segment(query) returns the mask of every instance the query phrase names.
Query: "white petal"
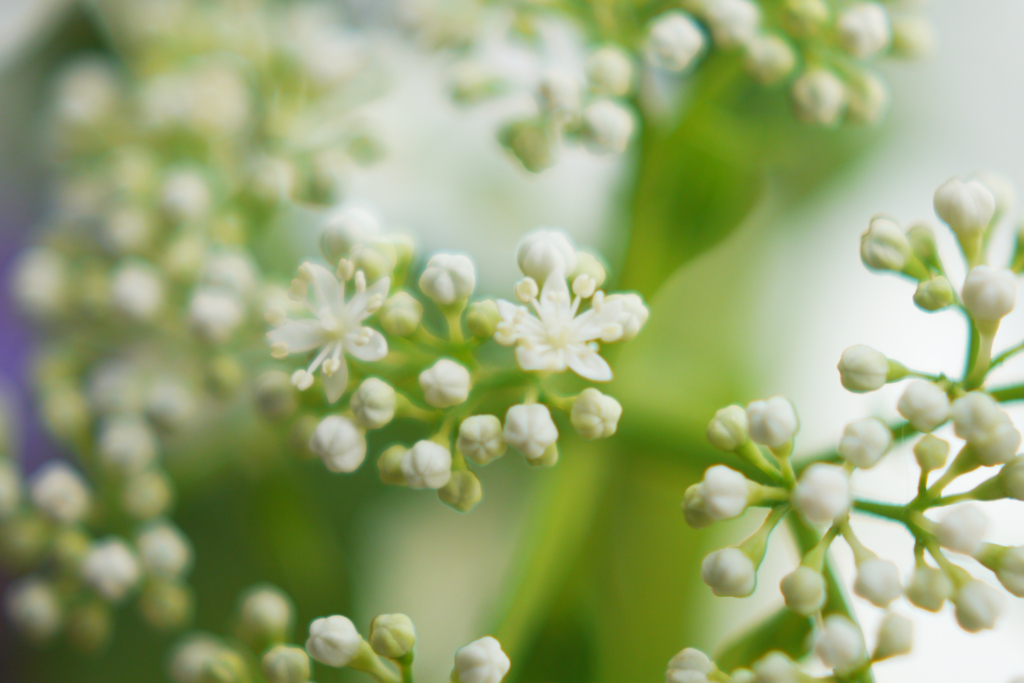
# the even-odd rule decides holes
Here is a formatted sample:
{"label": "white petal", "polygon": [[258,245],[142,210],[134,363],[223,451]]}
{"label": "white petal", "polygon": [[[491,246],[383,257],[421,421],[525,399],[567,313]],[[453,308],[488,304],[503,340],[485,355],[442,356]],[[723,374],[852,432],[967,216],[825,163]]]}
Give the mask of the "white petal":
{"label": "white petal", "polygon": [[612,370],[606,361],[597,353],[587,347],[583,346],[578,348],[571,347],[565,351],[567,365],[581,377],[597,382],[607,382],[613,378]]}
{"label": "white petal", "polygon": [[377,281],[363,292],[359,292],[353,295],[347,305],[347,310],[345,314],[353,324],[358,324],[367,318],[370,314],[366,312],[369,299],[373,296],[378,294],[386,298],[390,290],[390,277],[383,277]]}
{"label": "white petal", "polygon": [[520,307],[519,306],[507,301],[498,299],[496,302],[499,314],[503,322],[512,322],[516,314]]}
{"label": "white petal", "polygon": [[348,368],[344,356],[341,356],[341,366],[330,376],[323,375],[323,381],[326,395],[328,402],[333,404],[339,400],[344,393],[348,382]]}
{"label": "white petal", "polygon": [[283,343],[287,345],[289,353],[302,353],[324,345],[326,341],[324,330],[319,321],[315,319],[302,319],[298,320],[289,320],[266,334],[271,343]]}
{"label": "white petal", "polygon": [[[388,352],[387,340],[377,331],[370,328],[363,327],[345,336],[345,350],[354,357],[362,361],[370,362],[379,360],[385,357]],[[355,344],[351,340],[354,336],[368,332],[369,336],[369,341],[364,344]]]}
{"label": "white petal", "polygon": [[516,358],[520,368],[526,371],[549,371],[560,372],[565,370],[565,361],[562,353],[547,346],[539,347],[530,347],[521,345],[516,348]]}
{"label": "white petal", "polygon": [[555,269],[548,276],[545,281],[538,300],[540,304],[539,314],[542,319],[546,320],[550,315],[560,320],[567,320],[571,318],[571,311],[572,297],[569,292],[565,277],[561,270]]}
{"label": "white petal", "polygon": [[312,276],[311,283],[317,310],[328,308],[335,316],[343,309],[343,294],[341,285],[335,275],[321,265],[306,262],[304,266],[308,268]]}

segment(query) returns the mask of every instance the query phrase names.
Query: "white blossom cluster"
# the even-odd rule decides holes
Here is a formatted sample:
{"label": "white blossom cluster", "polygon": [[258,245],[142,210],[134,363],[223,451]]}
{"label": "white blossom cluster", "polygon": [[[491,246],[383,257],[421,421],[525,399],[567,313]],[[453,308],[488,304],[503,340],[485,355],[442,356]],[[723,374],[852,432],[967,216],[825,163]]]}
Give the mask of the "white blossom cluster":
{"label": "white blossom cluster", "polygon": [[[429,257],[414,288],[403,288],[413,254],[393,238],[376,236],[345,221],[326,225],[321,242],[324,260],[338,265],[332,270],[313,262],[302,263],[289,289],[294,305],[290,312],[278,305],[267,310],[271,353],[279,359],[294,354],[312,355],[310,364],[293,372],[289,383],[302,392],[321,382],[326,400],[311,425],[308,447],[331,472],[354,472],[367,457],[366,431],[383,429],[396,419],[414,420],[427,430],[423,438],[410,445],[397,444],[383,451],[376,462],[383,482],[418,489],[435,489],[442,501],[464,512],[481,501],[483,487],[468,463],[484,466],[505,454],[508,445],[521,452],[532,466],[557,463],[560,432],[551,409],[564,413],[573,429],[585,440],[613,436],[622,412],[620,403],[592,386],[567,396],[554,387],[555,376],[570,371],[586,381],[608,382],[613,372],[599,352],[601,345],[634,339],[646,322],[649,312],[638,294],[604,294],[605,269],[593,255],[578,251],[564,232],[542,228],[527,235],[518,249],[518,263],[525,277],[514,286],[517,302],[484,299],[470,302],[476,286],[476,269],[465,254],[440,252]],[[500,345],[515,347],[515,369],[483,361],[478,349],[492,339]],[[424,305],[434,307],[446,323],[446,330],[431,329]]]}
{"label": "white blossom cluster", "polygon": [[[939,612],[948,601],[961,628],[972,633],[994,627],[1004,608],[1005,594],[978,574],[987,569],[1009,594],[1024,598],[1024,549],[987,542],[988,518],[977,503],[1000,499],[1024,500],[1024,454],[1019,454],[1023,437],[1001,404],[1024,398],[1023,386],[987,387],[989,370],[1024,349],[1019,343],[993,357],[993,344],[1001,319],[1014,309],[1023,240],[1019,239],[1011,270],[987,264],[988,238],[1012,209],[1013,189],[993,175],[983,179],[950,179],[935,192],[935,213],[956,235],[968,272],[958,292],[951,284],[930,228],[918,223],[907,232],[889,217],[875,216],[861,239],[861,255],[868,268],[899,273],[918,282],[915,303],[928,312],[954,307],[965,316],[971,339],[963,372],[933,375],[911,369],[864,345],[844,350],[838,366],[842,386],[853,392],[872,392],[893,381],[906,383],[895,407],[906,422],[890,426],[873,416],[848,423],[834,453],[793,462],[791,455],[799,423],[793,404],[781,396],[719,410],[706,432],[713,446],[736,455],[751,477],[723,464],[708,468],[701,482],[686,490],[683,508],[688,523],[697,528],[742,515],[751,505],[770,508],[763,526],[741,544],[711,553],[703,562],[702,577],[716,595],[740,597],[752,594],[771,531],[784,519],[804,530],[818,528],[815,544],[801,544],[801,564],[781,580],[780,591],[787,609],[812,623],[815,653],[840,682],[859,681],[875,662],[911,651],[913,622],[893,608],[903,599],[924,611]],[[920,474],[917,496],[903,505],[854,498],[849,481],[856,470],[874,467],[899,441],[911,439]],[[671,660],[667,683],[722,681],[805,681],[801,666],[778,650],[738,671],[722,672],[703,654],[688,648]],[[879,556],[860,543],[849,521],[853,511],[900,523],[915,541],[915,570],[903,577],[895,563]],[[829,547],[840,536],[851,549],[856,565],[853,593],[886,612],[871,651],[844,601],[828,587],[839,579],[828,564]],[[993,475],[972,489],[958,494],[943,493],[960,475],[989,467]],[[950,557],[951,552],[971,561],[965,564]],[[960,445],[951,459],[952,442]]]}

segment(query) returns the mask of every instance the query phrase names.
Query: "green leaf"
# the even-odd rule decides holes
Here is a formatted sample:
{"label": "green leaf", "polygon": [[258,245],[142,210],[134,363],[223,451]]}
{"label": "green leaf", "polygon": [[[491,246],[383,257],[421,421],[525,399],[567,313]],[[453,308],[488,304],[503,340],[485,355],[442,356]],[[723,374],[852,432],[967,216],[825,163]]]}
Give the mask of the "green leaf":
{"label": "green leaf", "polygon": [[749,667],[769,652],[775,650],[781,651],[794,659],[799,659],[808,654],[808,638],[813,626],[813,619],[796,614],[788,609],[783,608],[756,626],[737,637],[716,653],[714,659],[717,665],[724,671],[730,672],[741,667]]}

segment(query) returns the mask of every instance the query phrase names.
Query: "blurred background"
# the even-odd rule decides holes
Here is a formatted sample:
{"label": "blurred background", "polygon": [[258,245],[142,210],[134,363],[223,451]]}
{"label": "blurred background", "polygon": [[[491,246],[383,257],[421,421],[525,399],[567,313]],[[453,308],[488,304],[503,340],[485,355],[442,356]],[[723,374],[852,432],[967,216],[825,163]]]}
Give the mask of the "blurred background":
{"label": "blurred background", "polygon": [[[472,515],[457,515],[431,497],[381,489],[367,470],[344,480],[310,467],[272,478],[220,480],[183,495],[177,520],[197,544],[198,625],[223,632],[238,589],[259,580],[273,580],[294,595],[303,619],[342,610],[364,627],[377,612],[404,611],[418,624],[420,680],[444,680],[455,648],[488,631],[507,614],[523,608],[523,645],[510,635],[516,681],[621,681],[637,657],[654,662],[629,680],[660,680],[665,660],[684,645],[713,648],[757,614],[768,614],[780,602],[773,588],[797,557],[776,543],[755,599],[711,601],[709,589],[695,581],[697,562],[719,539],[690,533],[677,509],[683,490],[699,476],[702,455],[685,464],[667,443],[698,452],[707,419],[718,406],[781,393],[794,400],[803,423],[797,452],[812,453],[833,447],[845,423],[866,413],[893,419],[898,387],[861,397],[840,387],[835,365],[844,347],[861,342],[927,371],[956,371],[965,343],[961,320],[952,312],[928,316],[914,307],[909,283],[865,271],[858,256],[858,239],[872,214],[883,211],[903,222],[934,218],[931,194],[946,177],[982,171],[1000,172],[1018,186],[1024,179],[1024,44],[1019,39],[1024,5],[1016,0],[935,0],[926,8],[940,35],[938,48],[926,62],[881,67],[893,93],[890,116],[869,147],[794,204],[768,191],[734,233],[677,270],[651,298],[652,320],[643,336],[618,358],[615,393],[627,408],[617,451],[569,454],[555,471],[537,473],[506,457],[484,472],[488,497]],[[628,225],[624,212],[635,156],[603,157],[568,149],[553,168],[534,176],[512,165],[493,137],[498,124],[523,105],[513,97],[469,109],[454,105],[444,91],[444,67],[401,41],[380,37],[395,80],[391,93],[366,109],[388,145],[386,157],[350,178],[348,197],[377,207],[391,223],[408,228],[427,251],[455,245],[473,254],[481,274],[480,290],[504,295],[517,278],[513,249],[522,234],[540,225],[560,226],[621,264]],[[48,187],[39,120],[55,65],[68,53],[95,44],[96,35],[72,3],[7,0],[0,5],[0,281],[6,282],[14,254],[28,242],[45,209]],[[949,614],[912,613],[918,628],[914,654],[877,666],[878,681],[1007,681],[1023,672],[1024,604],[1012,601],[999,629],[975,636],[961,632]],[[0,629],[0,679],[16,681],[161,681],[158,660],[169,641],[146,634],[124,615],[106,655],[34,655]],[[605,511],[579,530],[580,563],[608,563],[601,572],[582,573],[574,563],[533,601],[556,605],[541,617],[531,614],[528,590],[511,606],[508,587],[529,574],[519,550],[546,526],[531,514],[558,481],[571,481],[581,499],[598,495]],[[11,404],[26,470],[59,453],[32,417],[28,377],[33,335],[13,309],[5,286],[0,292],[0,385]],[[908,448],[869,473],[858,471],[854,486],[886,491],[896,501],[911,496],[917,479]],[[898,530],[868,522],[854,524],[870,548],[911,570],[911,544]],[[1011,504],[999,504],[992,541],[1024,545],[1024,516]],[[1010,345],[1024,336],[1024,310],[1018,309],[1003,324],[996,346]],[[510,47],[504,57],[526,72],[542,67]],[[871,633],[880,613],[857,600],[858,615]],[[749,520],[727,524],[722,537],[739,539],[751,527]],[[643,654],[644,628],[668,630]],[[1024,358],[999,369],[1000,377],[1020,377]],[[640,435],[659,423],[659,447]],[[356,11],[388,14],[372,3],[354,3]],[[586,482],[617,480],[597,495]],[[1008,253],[1013,225],[1005,225],[1002,245]],[[575,37],[567,31],[565,52],[572,56]],[[951,255],[956,247],[948,238],[940,246]],[[850,577],[852,558],[839,556]],[[343,679],[331,671],[320,682]]]}

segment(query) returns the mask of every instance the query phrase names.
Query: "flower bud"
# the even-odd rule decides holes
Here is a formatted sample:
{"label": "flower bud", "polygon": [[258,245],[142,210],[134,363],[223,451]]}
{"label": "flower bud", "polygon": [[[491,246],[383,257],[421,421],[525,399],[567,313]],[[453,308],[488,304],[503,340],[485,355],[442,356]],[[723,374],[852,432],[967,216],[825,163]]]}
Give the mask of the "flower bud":
{"label": "flower bud", "polygon": [[646,57],[651,64],[669,71],[678,72],[687,69],[704,50],[706,41],[703,31],[700,26],[690,15],[678,10],[670,10],[656,17],[649,27],[646,45]]}
{"label": "flower bud", "polygon": [[993,628],[997,620],[1003,611],[1004,603],[1003,595],[998,591],[984,582],[977,580],[970,580],[959,588],[952,598],[955,609],[955,616],[961,628],[971,633]]}
{"label": "flower bud", "polygon": [[792,572],[784,577],[779,585],[787,607],[794,612],[802,616],[810,616],[821,610],[825,603],[827,595],[824,579],[821,572],[801,564]]}
{"label": "flower bud", "polygon": [[258,652],[271,644],[287,642],[292,634],[295,618],[295,607],[290,598],[279,589],[270,585],[264,584],[249,589],[242,597],[239,608],[238,629],[238,636]]}
{"label": "flower bud", "polygon": [[596,94],[612,97],[622,97],[630,93],[633,77],[633,66],[629,54],[617,46],[606,46],[591,54],[587,62],[587,75],[591,88]]}
{"label": "flower bud", "polygon": [[137,520],[147,520],[167,513],[173,504],[174,498],[173,486],[165,473],[151,470],[132,477],[127,480],[122,495],[122,503],[127,514]]}
{"label": "flower bud", "polygon": [[486,636],[461,648],[456,652],[453,672],[451,678],[453,683],[500,683],[510,668],[510,660],[502,650],[499,642],[491,636]]}
{"label": "flower bud", "polygon": [[412,488],[426,488],[439,489],[449,482],[451,475],[452,458],[448,449],[432,441],[420,440],[404,454],[401,464],[401,471],[408,486]]}
{"label": "flower bud", "polygon": [[[1010,547],[1001,550],[995,563],[994,570],[998,579],[1007,591],[1017,597],[1024,597],[1024,547]],[[987,561],[986,565],[992,567]]]}
{"label": "flower bud", "polygon": [[175,646],[169,661],[169,678],[175,683],[199,683],[204,667],[226,649],[224,644],[212,636],[205,634],[192,634]]}
{"label": "flower bud", "polygon": [[277,645],[264,654],[261,665],[263,674],[268,683],[305,683],[309,680],[311,673],[311,668],[308,655],[302,648],[284,645]]}
{"label": "flower bud", "polygon": [[149,321],[154,319],[163,305],[164,293],[164,284],[155,270],[147,264],[139,263],[128,263],[116,268],[111,286],[111,294],[114,304],[121,312],[138,321]]}
{"label": "flower bud", "polygon": [[471,388],[471,376],[466,367],[454,361],[447,359],[440,359],[432,366],[422,372],[419,376],[419,383],[423,392],[425,401],[428,405],[438,408],[449,408],[463,403],[468,399]]}
{"label": "flower bud", "polygon": [[746,477],[739,472],[723,465],[716,465],[707,470],[701,483],[705,512],[713,520],[722,520],[738,517],[746,510],[750,493],[750,486]]}
{"label": "flower bud", "polygon": [[888,87],[882,79],[877,75],[868,71],[861,71],[851,74],[847,92],[848,100],[847,121],[873,126],[879,124],[887,113],[890,102],[890,95]]}
{"label": "flower bud", "polygon": [[375,282],[383,277],[392,275],[398,262],[398,256],[395,248],[389,241],[378,240],[360,246],[352,251],[352,261],[355,269],[363,272],[368,282]]}
{"label": "flower bud", "polygon": [[933,230],[926,223],[920,222],[911,226],[907,232],[907,238],[911,246],[912,251],[917,258],[923,263],[930,264],[938,264],[938,253]]}
{"label": "flower bud", "polygon": [[514,155],[527,170],[536,173],[541,171],[553,164],[555,157],[554,150],[557,140],[546,123],[535,119],[526,119],[512,122],[503,127],[499,132],[499,142]]}
{"label": "flower bud", "polygon": [[322,460],[329,471],[336,473],[350,473],[359,468],[365,458],[367,446],[363,435],[351,420],[337,415],[333,415],[325,418],[319,423],[309,441],[309,449]]}
{"label": "flower bud", "polygon": [[751,402],[747,407],[747,415],[749,427],[749,436],[754,441],[772,448],[778,448],[791,442],[799,428],[799,422],[795,409],[789,400],[781,396],[776,396],[768,399]]}
{"label": "flower bud", "polygon": [[844,430],[843,436],[838,447],[838,452],[843,459],[854,466],[862,468],[869,468],[874,466],[888,450],[892,442],[892,434],[888,427],[876,418],[865,418],[848,424]]}
{"label": "flower bud", "polygon": [[898,569],[894,562],[876,557],[872,557],[857,563],[857,575],[854,585],[854,592],[858,595],[880,608],[886,608],[903,593]]}
{"label": "flower bud", "polygon": [[753,665],[754,677],[751,683],[798,683],[800,674],[798,667],[788,656],[778,650],[769,653]]}
{"label": "flower bud", "polygon": [[254,389],[255,406],[260,415],[271,420],[279,420],[290,416],[298,407],[295,391],[288,374],[282,371],[273,370],[261,373],[255,380]]}
{"label": "flower bud", "polygon": [[914,301],[917,306],[926,311],[937,311],[945,308],[952,304],[954,299],[953,289],[947,278],[941,274],[930,279],[919,282],[914,295]]}
{"label": "flower bud", "polygon": [[870,347],[863,345],[854,345],[844,350],[837,367],[840,373],[842,386],[851,392],[860,393],[874,391],[882,387],[887,382],[899,379],[906,375],[906,370],[898,364],[888,359],[880,352]]}
{"label": "flower bud", "polygon": [[213,344],[225,344],[245,318],[245,312],[242,304],[235,294],[210,287],[201,287],[195,291],[189,304],[189,322],[192,329],[201,339]]}
{"label": "flower bud", "polygon": [[979,265],[972,268],[965,279],[961,294],[964,306],[973,319],[980,322],[996,322],[1013,310],[1016,301],[1017,287],[1015,274],[1007,269],[994,270],[985,265]]}
{"label": "flower bud", "polygon": [[154,629],[165,631],[176,631],[187,625],[194,615],[195,599],[191,587],[177,579],[148,578],[143,588],[137,603],[142,616]]}
{"label": "flower bud", "polygon": [[907,262],[913,255],[910,243],[902,228],[892,220],[882,215],[877,215],[872,218],[868,229],[861,237],[861,259],[867,267],[878,270],[902,271]]}
{"label": "flower bud", "polygon": [[485,465],[503,455],[506,449],[501,422],[495,415],[476,415],[463,420],[460,425],[456,447],[461,454],[479,465]]}
{"label": "flower bud", "polygon": [[147,424],[140,418],[132,416],[113,416],[104,421],[99,438],[97,449],[100,461],[108,468],[123,475],[137,474],[147,468],[156,459],[158,448],[156,436]]}
{"label": "flower bud", "polygon": [[81,568],[82,579],[88,584],[102,597],[110,602],[121,602],[135,587],[141,578],[142,572],[139,562],[134,553],[123,540],[114,537],[110,537],[94,543],[82,563]]}
{"label": "flower bud", "polygon": [[380,656],[395,660],[399,660],[412,654],[416,639],[415,628],[410,618],[403,614],[385,614],[377,616],[373,619],[370,626],[369,643],[374,652]]}
{"label": "flower bud", "polygon": [[727,48],[744,45],[754,37],[760,23],[761,15],[760,6],[750,0],[712,0],[705,3],[703,7],[705,21],[709,24],[714,42],[718,47]]}
{"label": "flower bud", "polygon": [[72,607],[67,616],[67,626],[68,640],[78,650],[85,653],[95,653],[108,645],[112,636],[113,628],[113,619],[110,607],[100,601],[92,600]]}
{"label": "flower bud", "polygon": [[483,495],[482,486],[478,478],[473,472],[466,470],[452,471],[450,478],[446,484],[438,490],[439,499],[446,504],[462,512],[467,512],[480,502]]}
{"label": "flower bud", "polygon": [[485,340],[493,337],[501,320],[500,314],[495,301],[489,299],[472,303],[468,308],[466,316],[466,327],[475,338]]}
{"label": "flower bud", "polygon": [[838,123],[847,103],[847,93],[845,83],[830,70],[819,67],[810,67],[792,85],[791,94],[798,119],[806,123],[824,126],[832,126]]}
{"label": "flower bud", "polygon": [[773,85],[780,82],[790,75],[796,67],[797,59],[794,49],[790,43],[777,35],[769,34],[762,34],[754,37],[746,45],[745,68],[758,83],[767,86]]}
{"label": "flower bud", "polygon": [[615,294],[605,297],[605,304],[619,301],[622,305],[622,312],[618,321],[623,330],[620,341],[628,342],[635,338],[645,325],[649,317],[649,311],[640,295],[633,293]]}
{"label": "flower bud", "polygon": [[844,616],[834,614],[825,618],[824,626],[815,646],[815,652],[826,666],[833,668],[837,673],[841,674],[852,670],[864,661],[867,655],[865,643],[861,631],[851,620]]}
{"label": "flower bud", "polygon": [[913,642],[913,622],[906,617],[896,613],[890,612],[885,615],[879,627],[876,646],[872,656],[872,661],[879,661],[896,656],[905,655],[911,653]]}
{"label": "flower bud", "polygon": [[198,683],[246,683],[250,680],[245,659],[237,652],[229,649],[224,649],[214,655],[204,666],[199,676]]}
{"label": "flower bud", "polygon": [[381,229],[378,219],[368,211],[355,207],[343,207],[332,211],[325,216],[320,241],[321,252],[329,264],[337,264],[340,259],[350,253],[354,247],[372,240],[380,233]]}
{"label": "flower bud", "polygon": [[160,576],[174,578],[186,575],[191,568],[193,557],[193,549],[190,541],[181,530],[169,523],[163,522],[150,525],[136,538],[136,545],[143,565],[147,572]]}
{"label": "flower bud", "polygon": [[59,631],[63,620],[61,605],[56,592],[49,583],[37,577],[29,576],[11,584],[4,595],[4,605],[7,616],[16,629],[28,639],[35,642],[42,642],[50,639]]}
{"label": "flower bud", "polygon": [[836,22],[837,34],[841,47],[857,59],[867,60],[889,46],[892,38],[888,14],[884,7],[875,2],[859,2],[845,8],[837,17]]}
{"label": "flower bud", "polygon": [[1007,496],[1019,500],[1024,500],[1024,456],[1019,455],[1000,470],[1000,478]]}
{"label": "flower bud", "polygon": [[974,557],[982,549],[984,536],[989,526],[989,520],[976,506],[968,504],[959,506],[947,514],[936,526],[935,535],[940,545],[956,552]]}
{"label": "flower bud", "polygon": [[714,552],[705,557],[702,563],[701,572],[702,580],[711,588],[714,595],[721,597],[746,597],[752,593],[756,584],[756,568],[750,557],[741,549],[734,547],[729,547]]}
{"label": "flower bud", "polygon": [[356,423],[359,427],[369,430],[378,429],[390,423],[394,416],[397,402],[395,390],[387,383],[375,377],[371,377],[364,380],[353,394],[350,401],[350,408],[353,412]]}
{"label": "flower bud", "polygon": [[922,16],[914,14],[892,17],[891,24],[893,36],[892,53],[904,58],[917,60],[927,56],[933,52],[936,41],[935,32],[931,21]]}
{"label": "flower bud", "polygon": [[747,411],[739,405],[731,405],[717,411],[715,416],[709,424],[706,431],[707,438],[711,445],[721,450],[729,452],[734,451],[741,445],[749,440]]}
{"label": "flower bud", "polygon": [[715,520],[708,515],[704,495],[704,487],[700,484],[694,484],[687,488],[684,494],[684,499],[682,505],[685,519],[688,525],[695,529],[699,529],[704,528],[713,524]]}
{"label": "flower bud", "polygon": [[1008,416],[989,395],[979,391],[972,391],[954,401],[949,409],[953,421],[955,434],[966,441],[982,464],[988,466],[1002,464],[1012,460],[1021,444],[1021,435]]}
{"label": "flower bud", "polygon": [[529,461],[540,460],[547,448],[555,444],[558,438],[558,431],[546,406],[539,404],[521,404],[510,407],[506,414],[503,434],[505,442],[523,453]]}
{"label": "flower bud", "polygon": [[951,178],[936,190],[934,197],[934,208],[939,217],[948,224],[961,242],[979,237],[988,226],[992,219],[996,208],[995,199],[990,190],[977,180],[973,180],[966,183],[956,178]]}
{"label": "flower bud", "polygon": [[922,471],[927,472],[939,469],[945,466],[950,449],[949,443],[930,434],[927,434],[916,443],[913,450],[916,459]]}
{"label": "flower bud", "polygon": [[148,418],[159,428],[167,432],[172,432],[180,428],[194,416],[196,407],[192,393],[182,382],[170,377],[165,377],[156,381],[146,398],[145,411]]}
{"label": "flower bud", "polygon": [[909,383],[897,403],[897,410],[916,430],[926,433],[932,431],[944,423],[949,418],[950,408],[950,403],[945,391],[937,385],[931,382],[915,380]]}
{"label": "flower bud", "polygon": [[468,256],[462,254],[438,253],[431,257],[419,280],[419,285],[423,293],[440,305],[449,306],[467,300],[474,290],[476,283],[476,272],[473,263]]}
{"label": "flower bud", "polygon": [[408,336],[419,328],[423,314],[423,305],[408,293],[400,290],[385,301],[378,314],[382,328],[389,335],[400,337]]}
{"label": "flower bud", "polygon": [[624,106],[613,100],[598,100],[588,105],[583,111],[583,133],[595,153],[621,153],[626,150],[633,135],[636,124],[632,112]]}
{"label": "flower bud", "polygon": [[910,582],[905,589],[905,595],[912,604],[922,609],[932,612],[938,612],[952,593],[953,588],[951,583],[941,570],[927,566],[919,565],[912,576]]}
{"label": "flower bud", "polygon": [[587,388],[582,391],[573,403],[570,413],[570,422],[582,438],[589,440],[609,437],[615,434],[619,419],[622,413],[622,406],[618,401],[594,388]]}
{"label": "flower bud", "polygon": [[674,656],[669,662],[666,673],[666,683],[705,683],[709,680],[708,676],[716,670],[715,664],[702,652],[693,648],[686,648]]}
{"label": "flower bud", "polygon": [[582,275],[586,276],[591,280],[597,288],[601,287],[605,282],[607,275],[605,268],[601,260],[597,257],[590,253],[582,251],[576,251],[577,264],[574,270],[569,274],[568,279],[570,282],[574,282]]}
{"label": "flower bud", "polygon": [[401,468],[402,461],[408,449],[401,445],[395,445],[383,451],[378,459],[377,464],[380,478],[382,483],[403,486],[407,484]]}
{"label": "flower bud", "polygon": [[562,121],[571,119],[578,115],[580,104],[580,97],[581,85],[578,79],[566,70],[556,67],[545,69],[538,87],[538,97],[539,103],[544,111]]}
{"label": "flower bud", "polygon": [[827,524],[847,513],[851,504],[851,493],[848,473],[840,466],[822,463],[815,463],[808,467],[803,473],[792,491],[791,498],[793,508],[813,524]]}
{"label": "flower bud", "polygon": [[58,522],[67,524],[79,522],[84,518],[91,504],[91,494],[80,474],[69,465],[61,461],[50,461],[42,466],[30,480],[29,491],[33,505],[43,513]]}
{"label": "flower bud", "polygon": [[36,318],[51,318],[63,312],[67,307],[70,291],[68,265],[63,255],[54,250],[43,247],[37,247],[27,250],[19,256],[14,268],[12,283],[12,295],[23,312]]}

